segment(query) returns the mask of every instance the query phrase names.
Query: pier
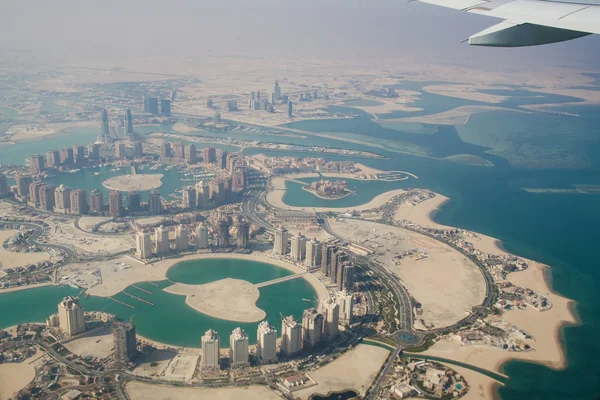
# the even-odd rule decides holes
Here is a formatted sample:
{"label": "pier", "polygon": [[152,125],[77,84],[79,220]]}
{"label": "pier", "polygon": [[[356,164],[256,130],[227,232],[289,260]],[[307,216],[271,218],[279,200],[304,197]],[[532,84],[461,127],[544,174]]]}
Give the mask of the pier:
{"label": "pier", "polygon": [[121,293],[131,298],[149,305],[152,306],[156,305],[155,304],[139,297],[128,293],[124,291],[123,291],[119,293]]}
{"label": "pier", "polygon": [[132,309],[135,309],[136,307],[132,305],[122,301],[118,300],[113,297],[110,297],[108,298],[115,302],[116,302]]}
{"label": "pier", "polygon": [[291,280],[296,279],[304,275],[309,273],[308,271],[304,271],[304,272],[299,273],[279,278],[264,282],[256,284],[255,286],[256,288],[260,288],[268,286],[287,281]]}
{"label": "pier", "polygon": [[135,284],[130,286],[139,290],[148,294],[153,295],[154,293],[150,291],[137,286]]}
{"label": "pier", "polygon": [[148,281],[145,283],[147,283],[153,286],[158,287],[159,287],[159,285],[153,282]]}

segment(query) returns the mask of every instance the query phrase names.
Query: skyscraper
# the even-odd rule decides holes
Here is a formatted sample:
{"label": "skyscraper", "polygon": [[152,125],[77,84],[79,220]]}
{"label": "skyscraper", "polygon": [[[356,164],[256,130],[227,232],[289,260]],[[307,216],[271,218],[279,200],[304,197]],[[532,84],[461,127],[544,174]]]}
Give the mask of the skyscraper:
{"label": "skyscraper", "polygon": [[45,169],[45,161],[44,157],[38,154],[33,154],[30,158],[30,163],[29,168],[31,176],[32,175],[37,175],[44,171]]}
{"label": "skyscraper", "polygon": [[274,100],[276,100],[277,101],[281,99],[281,88],[277,79],[274,84],[274,89],[273,93],[274,95]]}
{"label": "skyscraper", "polygon": [[190,145],[185,147],[185,158],[188,164],[192,164],[192,165],[197,163],[197,150],[196,145],[192,144]]}
{"label": "skyscraper", "polygon": [[217,154],[217,163],[220,169],[225,169],[227,168],[227,157],[229,153],[226,151],[218,151]]}
{"label": "skyscraper", "polygon": [[237,224],[237,248],[240,249],[247,249],[249,244],[249,226],[248,222],[244,221],[239,221]]}
{"label": "skyscraper", "polygon": [[114,350],[113,357],[115,362],[119,365],[127,365],[137,354],[137,342],[135,325],[130,322],[117,322],[113,324],[113,346]]}
{"label": "skyscraper", "polygon": [[171,100],[169,99],[162,99],[161,102],[161,115],[167,117],[171,117]]}
{"label": "skyscraper", "polygon": [[46,211],[53,211],[55,204],[55,199],[54,195],[55,187],[51,185],[42,185],[39,190],[39,208]]}
{"label": "skyscraper", "polygon": [[221,114],[218,112],[216,112],[213,117],[213,124],[216,126],[221,124]]}
{"label": "skyscraper", "polygon": [[336,283],[338,286],[338,290],[341,290],[343,284],[344,270],[344,266],[349,263],[349,258],[348,254],[344,251],[338,251],[336,254],[336,258],[335,269],[332,262],[332,276],[331,274],[332,283]]}
{"label": "skyscraper", "polygon": [[129,213],[134,213],[139,212],[142,210],[141,205],[141,201],[139,192],[135,191],[130,191],[128,195],[128,209]]}
{"label": "skyscraper", "polygon": [[108,114],[107,110],[104,107],[101,111],[101,130],[99,136],[98,134],[97,142],[104,143],[109,143],[110,141],[110,132]]}
{"label": "skyscraper", "polygon": [[323,300],[320,304],[320,310],[324,317],[323,330],[323,335],[327,337],[332,337],[338,334],[339,315],[339,305],[335,301],[331,300]]}
{"label": "skyscraper", "polygon": [[337,283],[337,249],[334,245],[328,249],[328,253],[329,261],[330,263],[328,276],[331,278],[331,282],[333,283]]}
{"label": "skyscraper", "polygon": [[58,168],[60,165],[60,153],[59,151],[54,149],[55,150],[50,150],[46,152],[46,167],[49,168]]}
{"label": "skyscraper", "polygon": [[85,331],[84,311],[77,297],[67,296],[58,305],[58,315],[60,328],[68,338],[69,337],[76,335]]}
{"label": "skyscraper", "polygon": [[91,161],[99,161],[100,159],[100,144],[96,143],[95,143],[88,145],[88,159]]}
{"label": "skyscraper", "polygon": [[260,359],[263,364],[268,364],[277,360],[276,348],[277,346],[277,331],[267,321],[263,321],[258,325],[257,334],[256,356]]}
{"label": "skyscraper", "polygon": [[61,148],[60,157],[60,161],[61,165],[66,165],[68,166],[74,164],[74,156],[72,147],[66,147],[62,149]]}
{"label": "skyscraper", "polygon": [[236,168],[232,176],[232,190],[235,191],[241,191],[245,189],[246,187],[246,183],[247,171],[245,167],[236,167]]}
{"label": "skyscraper", "polygon": [[323,323],[323,315],[317,312],[316,308],[311,308],[304,310],[303,314],[302,327],[302,338],[303,346],[313,347],[322,341]]}
{"label": "skyscraper", "polygon": [[147,99],[148,103],[148,112],[149,112],[154,115],[159,115],[159,102],[157,97],[151,97]]}
{"label": "skyscraper", "polygon": [[134,134],[133,123],[133,118],[132,113],[130,108],[126,108],[126,121],[125,125],[126,129],[126,134],[128,138]]}
{"label": "skyscraper", "polygon": [[306,250],[306,239],[299,231],[296,235],[292,236],[291,243],[291,257],[293,261],[301,261],[305,258]]}
{"label": "skyscraper", "polygon": [[54,196],[55,208],[57,212],[61,212],[65,213],[70,211],[70,189],[62,184],[57,188],[55,189]]}
{"label": "skyscraper", "polygon": [[155,229],[155,253],[159,255],[163,255],[169,253],[170,249],[169,242],[169,232],[164,226],[160,226]]}
{"label": "skyscraper", "polygon": [[85,160],[85,147],[81,145],[75,145],[77,146],[73,146],[73,150],[74,160],[75,164],[80,165],[84,164]]}
{"label": "skyscraper", "polygon": [[321,244],[315,237],[307,243],[306,248],[306,259],[305,264],[310,267],[315,267],[320,265],[321,256],[322,250]]}
{"label": "skyscraper", "polygon": [[200,223],[197,228],[196,231],[196,244],[199,249],[207,249],[209,246],[208,233],[208,229],[204,223]]}
{"label": "skyscraper", "polygon": [[294,354],[301,350],[302,344],[302,325],[297,322],[292,316],[287,316],[282,321],[282,330],[281,349],[281,353],[286,356],[289,356]]}
{"label": "skyscraper", "polygon": [[213,163],[216,162],[216,149],[211,147],[208,147],[203,149],[203,159],[205,164]]}
{"label": "skyscraper", "polygon": [[143,147],[143,145],[141,141],[135,141],[133,145],[134,145],[134,147],[133,154],[134,158],[140,158],[144,156]]}
{"label": "skyscraper", "polygon": [[289,100],[288,103],[288,117],[291,118],[292,118],[293,114],[293,104],[291,100]]}
{"label": "skyscraper", "polygon": [[93,189],[90,194],[90,199],[89,204],[90,208],[90,212],[98,214],[102,214],[104,211],[104,207],[103,194],[100,190],[96,189]]}
{"label": "skyscraper", "polygon": [[70,194],[70,210],[71,214],[79,215],[88,213],[88,207],[87,196],[85,190],[81,189],[73,189]]}
{"label": "skyscraper", "polygon": [[281,225],[275,232],[275,237],[274,244],[273,253],[279,255],[283,255],[287,254],[288,231]]}
{"label": "skyscraper", "polygon": [[0,198],[7,197],[8,195],[8,181],[6,175],[0,173]]}
{"label": "skyscraper", "polygon": [[162,142],[161,145],[161,158],[170,158],[171,156],[171,148],[170,143],[166,142]]}
{"label": "skyscraper", "polygon": [[29,204],[34,207],[38,207],[39,205],[40,199],[41,187],[44,186],[44,183],[40,181],[32,181],[29,185],[29,197],[30,199]]}
{"label": "skyscraper", "polygon": [[239,367],[249,366],[248,354],[248,337],[246,333],[239,327],[233,330],[230,336],[230,359],[232,368]]}
{"label": "skyscraper", "polygon": [[114,190],[109,193],[109,215],[112,217],[121,217],[124,213],[122,201],[122,195],[120,191]]}
{"label": "skyscraper", "polygon": [[339,306],[339,316],[340,322],[346,325],[350,324],[353,315],[354,297],[352,293],[342,292],[338,292],[336,299],[336,301]]}
{"label": "skyscraper", "polygon": [[187,228],[183,225],[179,225],[176,230],[176,250],[180,252],[188,250],[189,246],[189,233]]}
{"label": "skyscraper", "polygon": [[153,215],[157,215],[161,213],[162,211],[161,199],[160,192],[154,190],[149,193],[148,198],[148,212]]}
{"label": "skyscraper", "polygon": [[202,370],[218,370],[220,366],[220,339],[218,334],[213,329],[209,329],[201,339],[202,347],[202,356],[200,365]]}
{"label": "skyscraper", "polygon": [[197,209],[206,209],[210,208],[211,204],[210,197],[210,189],[208,183],[203,181],[199,181],[196,185]]}
{"label": "skyscraper", "polygon": [[172,154],[174,158],[183,159],[185,159],[185,146],[183,143],[179,142],[173,142],[171,146],[172,150]]}
{"label": "skyscraper", "polygon": [[353,291],[354,285],[355,266],[351,262],[347,261],[343,263],[342,282],[338,282],[338,290],[343,290],[347,292]]}
{"label": "skyscraper", "polygon": [[29,193],[30,183],[32,183],[32,177],[28,175],[24,175],[18,174],[15,179],[16,180],[17,192],[18,196],[23,197],[27,196]]}
{"label": "skyscraper", "polygon": [[229,219],[223,218],[218,222],[217,245],[218,248],[225,248],[229,247],[229,234],[230,224]]}
{"label": "skyscraper", "polygon": [[126,150],[125,144],[121,142],[120,142],[115,145],[115,158],[118,159],[125,159],[126,157],[125,148]]}
{"label": "skyscraper", "polygon": [[136,237],[136,254],[138,258],[143,259],[149,259],[152,255],[152,242],[150,233],[146,232],[137,232]]}
{"label": "skyscraper", "polygon": [[182,191],[182,202],[181,207],[184,209],[195,209],[196,207],[197,201],[196,194],[196,190],[194,186],[185,186]]}

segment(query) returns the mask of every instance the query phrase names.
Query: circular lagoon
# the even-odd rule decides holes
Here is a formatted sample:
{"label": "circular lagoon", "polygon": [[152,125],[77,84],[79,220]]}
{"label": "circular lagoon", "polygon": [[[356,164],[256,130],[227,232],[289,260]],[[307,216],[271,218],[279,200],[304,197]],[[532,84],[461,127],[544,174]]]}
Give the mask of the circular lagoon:
{"label": "circular lagoon", "polygon": [[[300,319],[304,309],[316,306],[317,293],[306,279],[298,278],[256,288],[255,285],[290,275],[293,273],[277,266],[261,262],[241,259],[213,258],[181,262],[169,269],[166,280],[154,282],[140,282],[128,287],[123,291],[148,302],[152,305],[134,299],[122,293],[117,294],[112,298],[135,307],[131,308],[107,298],[94,296],[80,298],[86,311],[104,311],[114,313],[121,321],[133,317],[138,334],[152,340],[175,346],[200,347],[200,339],[206,330],[213,329],[220,333],[222,347],[229,347],[229,335],[234,328],[241,327],[248,334],[250,344],[256,344],[256,333],[258,322],[243,322],[219,318],[198,311],[186,303],[186,295],[170,293],[164,290],[177,284],[182,284],[192,286],[210,284],[226,279],[240,280],[257,289],[259,296],[254,306],[263,312],[269,322],[281,333],[280,313]],[[79,291],[70,287],[47,286],[38,288],[0,294],[0,330],[24,322],[43,322],[48,315],[56,312],[58,304],[63,297],[70,295],[77,295]],[[220,300],[224,303],[231,301],[225,297]]]}

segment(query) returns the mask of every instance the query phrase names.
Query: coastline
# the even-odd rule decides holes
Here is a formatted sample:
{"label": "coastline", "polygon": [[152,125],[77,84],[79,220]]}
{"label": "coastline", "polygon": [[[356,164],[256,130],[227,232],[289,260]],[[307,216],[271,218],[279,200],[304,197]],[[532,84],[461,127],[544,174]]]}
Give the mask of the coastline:
{"label": "coastline", "polygon": [[302,189],[303,190],[321,199],[326,200],[339,200],[349,196],[356,193],[355,191],[349,191],[345,194],[344,195],[339,197],[333,198],[324,197],[313,191],[305,188],[304,186]]}
{"label": "coastline", "polygon": [[[518,256],[529,264],[526,270],[508,274],[507,279],[516,285],[529,288],[547,296],[553,304],[551,309],[541,312],[532,309],[507,311],[502,314],[502,319],[527,331],[535,339],[534,350],[527,352],[509,352],[487,346],[463,345],[454,340],[444,339],[435,344],[423,354],[445,357],[502,373],[503,367],[508,361],[516,360],[539,363],[554,369],[564,369],[566,365],[565,351],[561,339],[561,331],[565,326],[578,323],[578,319],[573,311],[574,302],[553,291],[549,280],[550,267],[532,260]],[[415,206],[406,203],[397,214],[397,218],[403,218],[423,226],[442,229],[450,227],[436,223],[433,219],[442,206],[451,200],[444,196],[437,194],[434,198],[425,201]],[[485,252],[512,255],[503,246],[500,240],[476,232],[477,238],[473,240],[473,247]],[[493,388],[495,394],[498,388]]]}
{"label": "coastline", "polygon": [[0,295],[4,293],[7,293],[19,291],[33,289],[38,288],[46,286],[50,286],[54,284],[51,282],[45,282],[43,283],[39,283],[25,286],[21,286],[13,287],[6,289],[0,289]]}

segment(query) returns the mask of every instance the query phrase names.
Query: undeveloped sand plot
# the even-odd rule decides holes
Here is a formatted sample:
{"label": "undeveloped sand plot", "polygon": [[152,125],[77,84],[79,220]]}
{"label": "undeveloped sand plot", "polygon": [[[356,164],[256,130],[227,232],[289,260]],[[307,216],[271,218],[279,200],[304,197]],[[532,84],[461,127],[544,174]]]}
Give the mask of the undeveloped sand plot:
{"label": "undeveloped sand plot", "polygon": [[174,294],[186,296],[186,304],[198,311],[202,313],[216,318],[239,322],[257,322],[262,320],[266,317],[266,313],[255,305],[260,295],[259,290],[252,284],[246,281],[232,278],[227,278],[221,280],[201,285],[193,285],[177,283],[164,289],[164,291]]}
{"label": "undeveloped sand plot", "polygon": [[485,295],[485,281],[477,266],[463,255],[449,246],[426,236],[397,227],[366,221],[347,219],[329,220],[333,230],[347,239],[373,249],[378,255],[377,259],[400,278],[410,293],[422,306],[422,314],[415,319],[415,327],[422,329],[438,328],[450,325],[464,318],[470,312],[471,308],[482,303]]}
{"label": "undeveloped sand plot", "polygon": [[162,186],[162,174],[137,174],[135,175],[124,175],[111,178],[103,182],[103,186],[108,189],[122,191],[147,191],[159,188]]}
{"label": "undeveloped sand plot", "polygon": [[235,387],[229,387],[213,389],[170,387],[134,382],[130,382],[126,384],[125,389],[132,400],[162,400],[166,399],[173,400],[205,399],[220,400],[237,400],[241,399],[248,400],[281,400],[279,396],[264,386]]}
{"label": "undeveloped sand plot", "polygon": [[348,389],[352,389],[357,391],[364,395],[367,390],[375,378],[379,370],[389,355],[389,350],[382,348],[363,344],[359,344],[356,348],[347,352],[336,360],[325,366],[313,372],[310,372],[310,376],[316,381],[317,385],[294,392],[294,396],[303,399],[308,399],[312,394],[317,393],[325,395],[332,391],[342,391]]}
{"label": "undeveloped sand plot", "polygon": [[13,268],[43,261],[50,259],[50,255],[45,252],[14,252],[6,250],[3,246],[4,241],[15,235],[19,231],[15,230],[2,230],[0,233],[0,268]]}
{"label": "undeveloped sand plot", "polygon": [[100,358],[106,358],[112,354],[113,346],[113,337],[111,328],[107,327],[92,332],[87,336],[63,344],[69,351],[82,357],[90,356]]}
{"label": "undeveloped sand plot", "polygon": [[23,388],[35,378],[35,371],[33,365],[28,363],[37,356],[35,356],[20,363],[6,363],[0,364],[0,400],[9,400],[15,392]]}

